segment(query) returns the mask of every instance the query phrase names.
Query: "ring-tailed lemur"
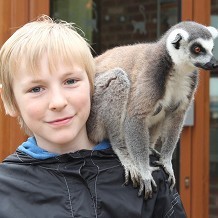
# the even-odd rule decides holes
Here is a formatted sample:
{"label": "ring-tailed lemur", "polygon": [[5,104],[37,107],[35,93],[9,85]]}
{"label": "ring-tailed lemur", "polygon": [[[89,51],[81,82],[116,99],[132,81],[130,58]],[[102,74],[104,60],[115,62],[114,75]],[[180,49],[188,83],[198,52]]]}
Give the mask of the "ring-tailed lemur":
{"label": "ring-tailed lemur", "polygon": [[93,96],[91,112],[87,126],[89,136],[94,142],[98,142],[106,138],[110,140],[112,147],[118,156],[125,169],[125,181],[127,182],[130,176],[134,186],[139,184],[139,194],[145,193],[145,198],[152,197],[152,191],[156,188],[156,184],[152,176],[152,172],[159,169],[149,165],[149,147],[154,148],[156,141],[160,138],[162,142],[161,154],[159,161],[155,163],[162,165],[169,175],[169,180],[173,187],[175,184],[175,178],[171,162],[172,156],[182,129],[185,114],[190,104],[194,97],[198,82],[198,68],[209,70],[213,69],[217,67],[217,63],[212,53],[214,45],[214,39],[218,36],[218,32],[215,28],[206,26],[189,21],[179,23],[168,30],[159,41],[152,43],[146,43],[117,47],[107,51],[95,59],[96,65],[95,91]]}

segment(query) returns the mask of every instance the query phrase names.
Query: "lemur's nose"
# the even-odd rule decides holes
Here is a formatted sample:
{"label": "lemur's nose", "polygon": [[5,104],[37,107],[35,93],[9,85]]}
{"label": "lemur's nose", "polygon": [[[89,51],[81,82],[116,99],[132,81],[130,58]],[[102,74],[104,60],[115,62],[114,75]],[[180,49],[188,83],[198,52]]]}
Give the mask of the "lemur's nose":
{"label": "lemur's nose", "polygon": [[212,69],[210,70],[218,68],[218,60],[214,57],[212,57],[210,61],[211,62],[206,63],[210,65],[210,67],[208,67]]}
{"label": "lemur's nose", "polygon": [[218,68],[218,62],[216,62],[212,64],[212,68],[215,68],[213,69]]}

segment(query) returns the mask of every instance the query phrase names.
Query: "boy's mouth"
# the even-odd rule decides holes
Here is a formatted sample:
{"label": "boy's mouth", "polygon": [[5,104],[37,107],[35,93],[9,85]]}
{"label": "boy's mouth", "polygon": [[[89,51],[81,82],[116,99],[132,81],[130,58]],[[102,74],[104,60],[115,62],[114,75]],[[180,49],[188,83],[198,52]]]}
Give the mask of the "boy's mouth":
{"label": "boy's mouth", "polygon": [[68,117],[56,119],[48,122],[46,123],[56,126],[65,125],[69,123],[73,118],[75,116],[72,116]]}

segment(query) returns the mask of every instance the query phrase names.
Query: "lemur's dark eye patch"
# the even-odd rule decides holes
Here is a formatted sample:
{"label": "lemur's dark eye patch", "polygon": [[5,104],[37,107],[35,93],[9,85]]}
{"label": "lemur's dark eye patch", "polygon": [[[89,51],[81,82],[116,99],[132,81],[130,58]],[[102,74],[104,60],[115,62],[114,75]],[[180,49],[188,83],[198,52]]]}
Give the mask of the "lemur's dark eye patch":
{"label": "lemur's dark eye patch", "polygon": [[205,51],[205,49],[199,44],[198,43],[194,43],[191,47],[191,51],[195,54],[197,55],[201,53],[204,53]]}

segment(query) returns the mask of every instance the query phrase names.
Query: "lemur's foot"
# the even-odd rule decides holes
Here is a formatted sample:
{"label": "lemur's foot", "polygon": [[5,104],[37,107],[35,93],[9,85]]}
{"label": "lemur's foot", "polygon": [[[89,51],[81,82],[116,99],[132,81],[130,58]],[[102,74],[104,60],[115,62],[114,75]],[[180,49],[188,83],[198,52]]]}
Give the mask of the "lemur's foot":
{"label": "lemur's foot", "polygon": [[153,179],[152,172],[156,171],[160,169],[159,167],[149,167],[149,169],[148,170],[144,170],[143,173],[142,177],[143,179],[143,183],[140,183],[140,185],[138,194],[140,197],[143,193],[144,190],[144,199],[147,200],[148,198],[152,198],[153,192],[154,190],[156,193],[157,189],[157,186],[155,180]]}
{"label": "lemur's foot", "polygon": [[135,188],[138,187],[141,183],[141,181],[142,179],[138,169],[136,168],[134,164],[127,164],[129,165],[124,165],[125,179],[125,185],[128,185],[129,181],[131,180],[133,184],[134,189]]}
{"label": "lemur's foot", "polygon": [[153,155],[159,159],[161,156],[160,152],[159,152],[155,149],[151,147],[149,149],[149,154],[152,155]]}
{"label": "lemur's foot", "polygon": [[158,161],[153,162],[158,165],[163,167],[164,170],[169,177],[168,176],[168,181],[170,184],[170,189],[172,190],[174,187],[176,183],[176,181],[174,173],[171,162],[162,160],[161,159]]}

